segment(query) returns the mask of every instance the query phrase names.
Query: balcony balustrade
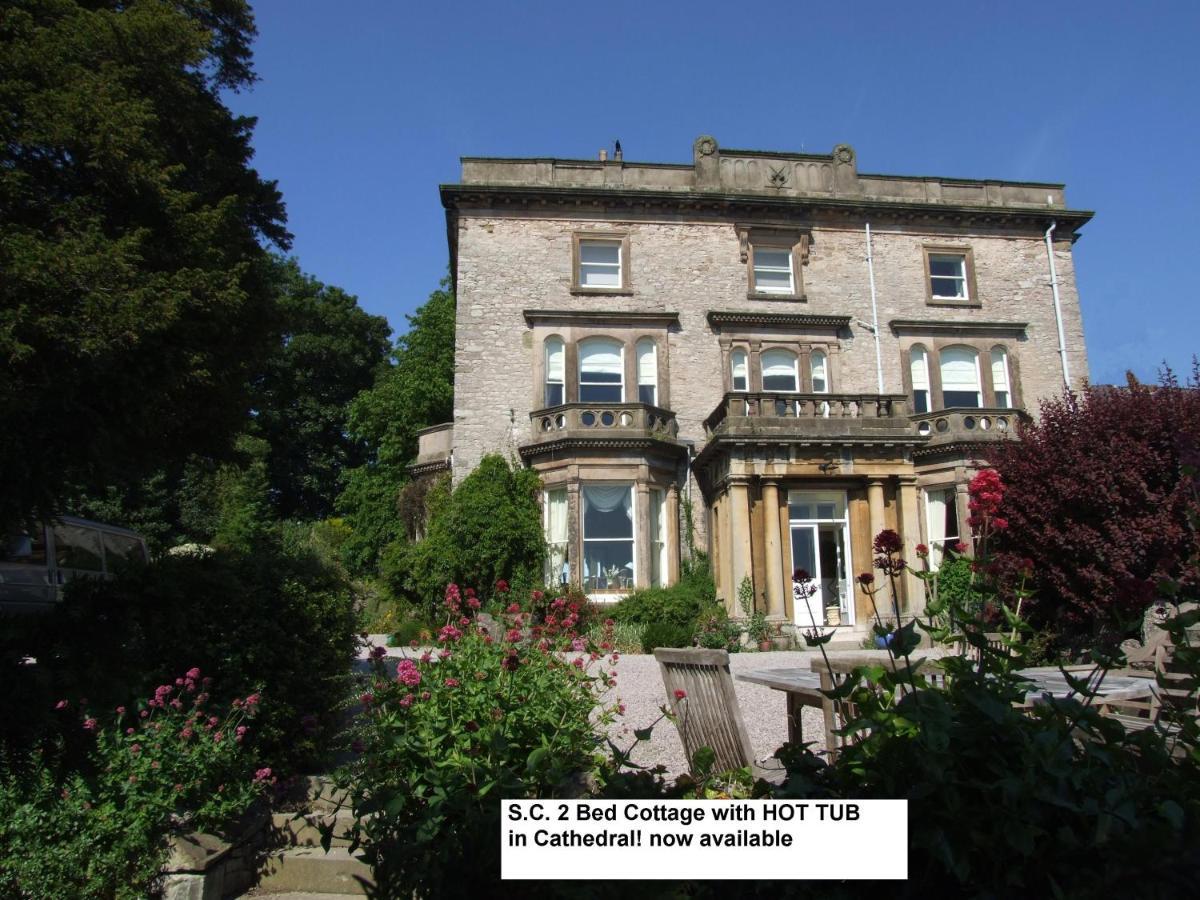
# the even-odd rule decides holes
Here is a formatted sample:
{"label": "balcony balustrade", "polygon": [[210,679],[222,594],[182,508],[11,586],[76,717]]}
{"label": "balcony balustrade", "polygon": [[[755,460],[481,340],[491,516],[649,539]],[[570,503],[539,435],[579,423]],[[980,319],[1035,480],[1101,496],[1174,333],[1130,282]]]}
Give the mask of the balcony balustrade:
{"label": "balcony balustrade", "polygon": [[1018,424],[1030,421],[1030,417],[1024,411],[1010,408],[951,408],[910,416],[918,435],[930,438],[926,447],[931,448],[941,445],[964,442],[987,442],[1006,439],[1015,435]]}
{"label": "balcony balustrade", "polygon": [[706,436],[749,430],[755,432],[764,428],[795,430],[798,424],[788,420],[804,420],[803,433],[843,432],[849,430],[876,432],[892,430],[901,434],[910,431],[908,416],[908,399],[906,395],[762,393],[735,392],[726,394],[721,403],[704,422]]}
{"label": "balcony balustrade", "polygon": [[541,442],[572,438],[645,438],[674,439],[679,432],[674,412],[656,406],[640,403],[570,403],[530,412],[533,442]]}

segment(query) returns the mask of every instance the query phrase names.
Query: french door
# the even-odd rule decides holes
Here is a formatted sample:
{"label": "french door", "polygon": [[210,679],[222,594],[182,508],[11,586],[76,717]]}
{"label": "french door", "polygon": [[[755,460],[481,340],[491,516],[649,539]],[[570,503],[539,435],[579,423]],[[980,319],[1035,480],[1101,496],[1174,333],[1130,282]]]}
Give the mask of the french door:
{"label": "french door", "polygon": [[854,609],[852,589],[848,573],[852,571],[849,556],[850,541],[845,492],[790,491],[789,496],[789,519],[793,569],[802,569],[809,574],[814,591],[805,598],[793,583],[794,621],[799,628],[823,627],[853,624]]}

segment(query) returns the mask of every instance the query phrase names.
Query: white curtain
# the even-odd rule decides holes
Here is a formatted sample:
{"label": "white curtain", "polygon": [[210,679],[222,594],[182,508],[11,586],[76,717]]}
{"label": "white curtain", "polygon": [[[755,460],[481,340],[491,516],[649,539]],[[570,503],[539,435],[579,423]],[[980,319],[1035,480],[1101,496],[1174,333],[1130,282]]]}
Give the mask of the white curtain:
{"label": "white curtain", "polygon": [[604,340],[585,341],[580,348],[580,368],[583,373],[623,374],[622,345],[616,341]]}
{"label": "white curtain", "polygon": [[928,368],[926,351],[920,347],[914,347],[910,352],[910,367],[913,390],[929,390]]}
{"label": "white curtain", "polygon": [[628,486],[602,486],[594,485],[583,487],[583,494],[585,507],[592,507],[601,512],[610,512],[622,506],[627,518],[632,522],[632,489]]}
{"label": "white curtain", "polygon": [[656,386],[657,374],[655,343],[649,339],[638,340],[637,347],[638,381],[640,385]]}
{"label": "white curtain", "polygon": [[1005,349],[997,348],[991,351],[991,358],[993,385],[995,392],[1007,392],[1009,388],[1008,369]]}
{"label": "white curtain", "polygon": [[943,391],[979,392],[979,380],[976,350],[960,347],[950,347],[941,351],[941,374]]}
{"label": "white curtain", "polygon": [[545,522],[546,537],[548,548],[545,577],[545,584],[550,585],[559,584],[566,562],[568,534],[567,528],[568,516],[567,491],[563,490],[554,490],[546,493],[545,498],[546,509]]}
{"label": "white curtain", "polygon": [[826,371],[826,354],[822,351],[814,351],[811,356],[811,367],[812,387],[813,393],[824,393],[828,392],[828,383]]}
{"label": "white curtain", "polygon": [[731,356],[731,361],[733,385],[733,390],[746,390],[748,387],[747,374],[747,356],[744,350],[734,350]]}
{"label": "white curtain", "polygon": [[555,337],[547,339],[545,343],[546,351],[546,381],[560,383],[564,381],[565,370],[564,351],[564,346],[561,339]]}

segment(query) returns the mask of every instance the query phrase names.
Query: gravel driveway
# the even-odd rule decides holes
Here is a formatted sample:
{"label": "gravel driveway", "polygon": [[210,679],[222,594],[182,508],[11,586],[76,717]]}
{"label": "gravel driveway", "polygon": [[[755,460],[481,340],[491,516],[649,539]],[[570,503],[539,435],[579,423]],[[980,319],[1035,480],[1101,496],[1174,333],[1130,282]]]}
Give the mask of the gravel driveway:
{"label": "gravel driveway", "polygon": [[[737,680],[737,673],[751,669],[796,667],[807,669],[816,652],[787,651],[730,654],[730,666],[742,715],[756,759],[769,758],[787,739],[785,700],[782,693],[762,686]],[[634,743],[634,730],[646,727],[658,719],[667,699],[658,664],[652,655],[621,655],[617,665],[617,685],[605,695],[605,700],[618,699],[626,705],[625,715],[618,718],[609,731],[610,738],[623,750]],[[639,744],[632,760],[641,765],[663,764],[673,776],[687,771],[687,763],[677,730],[671,722],[663,719],[654,729],[650,741]],[[805,707],[803,713],[803,732],[805,741],[815,742],[814,750],[824,749],[823,717],[820,709]]]}
{"label": "gravel driveway", "polygon": [[[735,653],[730,655],[730,665],[743,718],[756,759],[770,757],[786,740],[787,732],[784,694],[769,688],[736,680],[738,672],[759,668],[808,668],[816,653],[803,651]],[[667,699],[657,662],[652,655],[622,653],[616,666],[617,684],[604,695],[604,702],[620,701],[625,704],[625,714],[617,718],[609,730],[609,736],[618,747],[625,749],[635,743],[634,730],[650,726],[659,717]],[[686,773],[687,764],[678,731],[671,722],[664,720],[655,725],[650,741],[639,744],[632,758],[634,763],[649,766],[663,764],[671,775]],[[813,742],[815,751],[824,750],[823,718],[820,709],[805,707],[803,713],[803,734],[806,741]],[[394,662],[400,657],[420,654],[406,648],[386,647],[387,635],[369,635],[370,645],[385,647]],[[367,671],[366,657],[369,650],[363,649],[356,668],[360,672]],[[606,669],[611,668],[606,658],[601,661]]]}

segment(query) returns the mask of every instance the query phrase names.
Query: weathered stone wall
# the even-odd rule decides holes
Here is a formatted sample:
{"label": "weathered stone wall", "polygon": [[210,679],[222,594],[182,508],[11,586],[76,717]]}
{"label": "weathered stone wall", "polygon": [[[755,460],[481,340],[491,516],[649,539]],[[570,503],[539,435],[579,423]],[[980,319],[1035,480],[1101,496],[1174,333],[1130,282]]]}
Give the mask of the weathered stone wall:
{"label": "weathered stone wall", "polygon": [[[459,223],[454,452],[455,478],[463,477],[489,451],[508,453],[531,438],[528,411],[541,405],[541,386],[535,382],[536,346],[521,310],[540,309],[677,312],[680,326],[669,333],[669,393],[683,439],[703,443],[702,423],[721,397],[723,367],[719,344],[704,316],[711,309],[849,315],[853,323],[841,337],[832,391],[876,391],[875,341],[865,326],[872,318],[863,228],[814,228],[804,279],[807,302],[748,300],[746,271],[733,224],[623,220],[542,219],[463,214]],[[885,392],[904,392],[901,341],[886,324],[892,319],[1028,322],[1024,340],[1007,339],[1027,410],[1036,414],[1039,399],[1059,393],[1062,380],[1045,247],[1039,232],[1015,235],[963,230],[933,232],[882,226],[872,229]],[[572,294],[571,236],[575,230],[627,229],[630,233],[631,296],[578,296]],[[969,246],[973,251],[980,308],[932,307],[926,301],[923,243]],[[1055,245],[1072,379],[1078,387],[1088,373],[1069,242]]]}

